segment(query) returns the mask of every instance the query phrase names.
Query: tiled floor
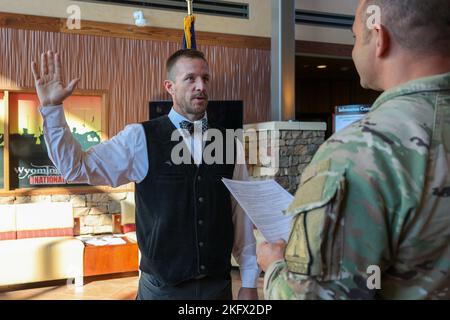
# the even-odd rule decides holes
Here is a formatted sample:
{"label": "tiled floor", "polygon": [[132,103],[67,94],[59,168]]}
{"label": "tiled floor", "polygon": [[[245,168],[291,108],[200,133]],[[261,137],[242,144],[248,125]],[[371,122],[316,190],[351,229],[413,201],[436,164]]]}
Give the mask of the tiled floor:
{"label": "tiled floor", "polygon": [[[0,288],[0,300],[131,300],[135,299],[138,285],[138,276],[136,272],[132,274],[125,274],[112,277],[111,276],[90,278],[85,281],[85,285],[81,288],[76,288],[72,285],[62,281],[53,282],[44,284],[17,286],[6,288]],[[233,294],[235,300],[241,284],[238,270],[233,269],[232,273],[233,289]],[[263,296],[262,290],[263,280],[261,277],[258,282],[258,293],[261,300]]]}

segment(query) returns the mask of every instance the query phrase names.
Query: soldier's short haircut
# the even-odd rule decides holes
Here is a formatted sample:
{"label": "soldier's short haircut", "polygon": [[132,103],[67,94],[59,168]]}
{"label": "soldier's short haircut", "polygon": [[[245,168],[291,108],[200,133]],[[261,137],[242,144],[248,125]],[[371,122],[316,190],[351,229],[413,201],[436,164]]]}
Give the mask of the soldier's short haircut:
{"label": "soldier's short haircut", "polygon": [[[449,0],[365,0],[362,17],[363,17],[365,27],[368,16],[366,8],[371,5],[378,5],[381,9],[381,22],[389,30],[396,41],[403,47],[420,53],[433,52],[448,55],[450,51],[450,5]],[[368,30],[366,26],[365,30]]]}
{"label": "soldier's short haircut", "polygon": [[207,61],[203,53],[200,51],[192,49],[181,49],[172,54],[168,59],[166,63],[166,70],[168,79],[173,80],[174,80],[173,70],[177,62],[182,58],[196,59],[200,59],[206,62],[207,64]]}

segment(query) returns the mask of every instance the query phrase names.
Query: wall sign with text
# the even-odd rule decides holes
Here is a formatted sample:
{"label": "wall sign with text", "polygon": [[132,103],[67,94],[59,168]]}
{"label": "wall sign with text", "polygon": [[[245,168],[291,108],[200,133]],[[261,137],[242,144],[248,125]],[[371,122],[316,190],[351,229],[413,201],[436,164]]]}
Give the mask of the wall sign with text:
{"label": "wall sign with text", "polygon": [[[49,158],[46,142],[44,138],[42,117],[39,113],[39,102],[35,94],[21,93],[11,93],[9,99],[10,127],[9,131],[10,161],[10,182],[12,189],[21,188],[57,186],[67,186],[67,183]],[[73,96],[64,101],[64,108],[66,119],[73,136],[80,144],[84,151],[101,142],[101,119],[102,97],[96,96]]]}
{"label": "wall sign with text", "polygon": [[333,132],[337,132],[343,129],[349,125],[359,120],[365,116],[370,110],[371,106],[369,105],[347,105],[343,106],[335,106],[335,113],[333,119]]}

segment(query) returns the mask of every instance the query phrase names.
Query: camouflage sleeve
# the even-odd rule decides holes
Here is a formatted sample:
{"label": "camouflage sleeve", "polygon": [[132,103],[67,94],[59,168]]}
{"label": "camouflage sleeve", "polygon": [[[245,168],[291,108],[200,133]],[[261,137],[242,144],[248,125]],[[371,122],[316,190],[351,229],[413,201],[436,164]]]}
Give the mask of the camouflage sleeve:
{"label": "camouflage sleeve", "polygon": [[[360,276],[356,276],[348,274],[343,279],[332,281],[321,281],[316,278],[306,275],[290,272],[286,261],[278,261],[270,267],[264,279],[264,296],[266,300],[337,300],[360,299],[367,300],[377,298],[377,293],[376,288],[377,280],[365,279]],[[369,286],[373,286],[371,290]]]}
{"label": "camouflage sleeve", "polygon": [[[411,176],[411,172],[422,172],[426,164],[426,153],[411,139],[418,134],[407,132],[396,132],[400,127],[392,122],[400,118],[393,107],[390,114],[381,116],[371,115],[328,140],[319,150],[311,163],[304,171],[294,200],[285,213],[294,215],[284,261],[275,263],[265,275],[265,294],[267,299],[372,299],[395,288],[387,288],[390,282],[380,278],[392,265],[393,258],[417,204],[423,179]],[[408,277],[407,271],[400,268],[395,275]],[[421,134],[421,141],[427,144],[426,135]],[[382,281],[384,290],[378,290]]]}
{"label": "camouflage sleeve", "polygon": [[[368,286],[369,275],[367,271],[370,265],[381,265],[382,256],[388,246],[386,232],[371,216],[378,217],[384,210],[373,205],[370,215],[366,215],[368,202],[359,197],[349,202],[349,184],[345,171],[333,166],[331,159],[310,165],[303,174],[301,185],[293,202],[286,212],[294,215],[290,236],[286,247],[285,260],[274,263],[265,274],[264,290],[266,299],[372,299],[376,293],[375,287]],[[351,185],[362,195],[370,190],[360,179]],[[367,229],[368,233],[364,235],[363,231]]]}
{"label": "camouflage sleeve", "polygon": [[313,280],[307,276],[290,274],[287,268],[287,265],[285,261],[277,261],[270,266],[264,279],[264,296],[266,300],[315,300],[321,298],[316,289],[311,288],[316,284]]}
{"label": "camouflage sleeve", "polygon": [[306,275],[297,274],[289,272],[286,261],[277,261],[270,266],[264,279],[264,296],[266,300],[329,300],[337,298],[336,293],[341,291],[338,285],[323,285],[318,281],[311,277]]}

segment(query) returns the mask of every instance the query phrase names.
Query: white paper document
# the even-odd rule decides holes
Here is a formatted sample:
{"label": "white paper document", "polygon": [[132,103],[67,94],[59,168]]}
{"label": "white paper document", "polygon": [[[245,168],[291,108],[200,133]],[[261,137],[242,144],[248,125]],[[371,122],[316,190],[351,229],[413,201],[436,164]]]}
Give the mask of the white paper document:
{"label": "white paper document", "polygon": [[81,236],[77,238],[87,244],[98,246],[111,245],[126,244],[126,241],[119,237],[111,236],[100,236],[96,237],[92,236]]}
{"label": "white paper document", "polygon": [[256,181],[239,181],[226,179],[222,179],[227,188],[266,240],[271,243],[281,239],[288,240],[291,224],[292,216],[283,214],[283,210],[287,209],[294,198],[291,194],[284,189],[274,180]]}

